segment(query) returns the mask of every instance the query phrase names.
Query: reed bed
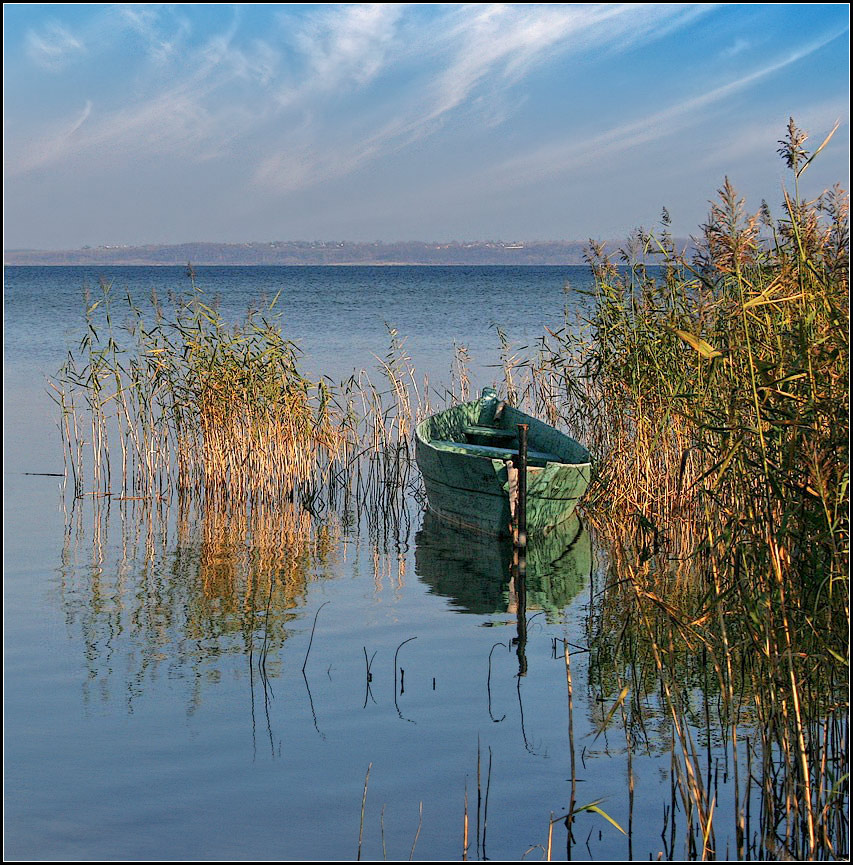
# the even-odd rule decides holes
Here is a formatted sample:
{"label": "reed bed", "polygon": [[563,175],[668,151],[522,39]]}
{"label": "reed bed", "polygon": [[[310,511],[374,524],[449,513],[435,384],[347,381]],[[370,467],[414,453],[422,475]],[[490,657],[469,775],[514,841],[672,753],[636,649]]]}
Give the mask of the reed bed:
{"label": "reed bed", "polygon": [[[801,199],[799,180],[831,135],[812,154],[805,149],[806,135],[791,121],[778,151],[792,172],[793,188],[785,191],[781,218],[774,222],[766,202],[752,215],[726,178],[691,257],[675,249],[665,223],[659,235],[638,231],[614,262],[598,244],[589,249],[596,287],[581,325],[545,334],[536,356],[519,365],[527,374],[521,397],[577,433],[599,457],[599,473],[585,509],[610,555],[610,581],[598,616],[590,619],[590,636],[611,695],[630,692],[632,723],[639,723],[652,696],[668,717],[673,739],[673,787],[686,821],[685,857],[844,859],[848,853],[849,500],[849,232],[847,196],[837,187],[812,200]],[[697,676],[708,678],[703,699],[716,692],[718,728],[727,733],[736,785],[735,814],[723,817],[701,769],[702,756],[690,735],[698,722],[688,711]],[[713,826],[728,818],[734,820],[737,850],[716,850]],[[749,812],[753,794],[758,795],[759,813]]]}
{"label": "reed bed", "polygon": [[85,335],[51,383],[52,395],[59,407],[66,473],[75,497],[86,496],[148,499],[169,497],[173,492],[232,502],[251,500],[271,504],[297,500],[311,512],[348,491],[360,502],[384,500],[388,508],[400,510],[399,492],[413,483],[411,447],[413,424],[428,411],[428,381],[419,388],[401,337],[390,328],[390,349],[379,361],[380,385],[375,385],[365,370],[336,385],[328,379],[310,380],[301,373],[298,347],[284,336],[276,301],[249,312],[240,324],[227,323],[197,284],[189,267],[190,293],[173,298],[168,311],[153,293],[145,310],[128,295],[116,301],[112,285],[102,281],[97,300],[86,294]]}

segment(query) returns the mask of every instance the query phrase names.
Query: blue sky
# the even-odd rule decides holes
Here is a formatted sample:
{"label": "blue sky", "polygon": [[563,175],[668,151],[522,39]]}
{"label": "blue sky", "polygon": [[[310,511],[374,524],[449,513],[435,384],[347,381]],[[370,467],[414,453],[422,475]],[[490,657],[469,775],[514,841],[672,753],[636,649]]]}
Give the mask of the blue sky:
{"label": "blue sky", "polygon": [[5,5],[4,10],[4,247],[56,249],[88,245],[270,240],[622,239],[636,226],[653,227],[665,205],[677,234],[693,234],[707,215],[708,203],[727,174],[754,210],[764,197],[778,216],[785,169],[775,150],[791,114],[816,148],[839,120],[835,138],[802,178],[807,195],[838,182],[849,188],[849,11],[846,4],[276,5]]}

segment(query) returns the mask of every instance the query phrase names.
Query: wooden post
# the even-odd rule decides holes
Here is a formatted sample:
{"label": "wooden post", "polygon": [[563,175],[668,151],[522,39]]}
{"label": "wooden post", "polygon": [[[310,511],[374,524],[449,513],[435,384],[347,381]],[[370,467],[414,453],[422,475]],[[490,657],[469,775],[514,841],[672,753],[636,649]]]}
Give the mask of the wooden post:
{"label": "wooden post", "polygon": [[528,449],[527,444],[528,424],[518,424],[519,449],[518,454],[518,489],[517,512],[517,532],[516,541],[519,551],[519,564],[522,575],[526,570],[527,522],[526,516],[527,492],[527,473]]}
{"label": "wooden post", "polygon": [[526,676],[527,670],[526,650],[527,634],[526,601],[526,577],[525,573],[526,561],[524,551],[516,548],[515,583],[517,601],[516,614],[517,620],[516,651],[519,667],[519,676]]}
{"label": "wooden post", "polygon": [[519,676],[525,676],[527,671],[526,649],[527,635],[526,602],[526,563],[527,529],[526,506],[527,492],[528,424],[518,424],[518,454],[515,460],[517,472],[513,527],[513,572],[517,601],[517,625],[516,648],[519,664]]}

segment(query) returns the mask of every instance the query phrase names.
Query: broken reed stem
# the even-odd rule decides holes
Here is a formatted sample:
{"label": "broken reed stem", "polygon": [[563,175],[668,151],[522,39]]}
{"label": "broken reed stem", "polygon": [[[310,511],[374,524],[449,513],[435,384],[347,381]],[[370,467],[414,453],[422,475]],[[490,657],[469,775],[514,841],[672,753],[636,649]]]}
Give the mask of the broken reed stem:
{"label": "broken reed stem", "polygon": [[546,855],[546,861],[552,861],[552,844],[553,828],[555,820],[554,819],[554,813],[552,810],[550,814]]}
{"label": "broken reed stem", "polygon": [[483,859],[487,859],[486,850],[486,835],[490,786],[492,767],[492,753],[491,746],[489,746],[489,760],[487,774],[486,788],[484,804],[483,819],[482,846],[481,845]]}
{"label": "broken reed stem", "polygon": [[478,855],[481,847],[481,836],[480,821],[482,797],[481,790],[481,763],[480,738],[478,734],[477,745],[477,818],[476,835]]}
{"label": "broken reed stem", "polygon": [[422,800],[419,804],[419,819],[417,829],[413,841],[410,854],[409,860],[411,861],[413,858],[416,844],[421,830],[422,825],[423,803]]}
{"label": "broken reed stem", "polygon": [[316,628],[317,620],[319,613],[325,605],[330,602],[327,601],[320,605],[315,614],[308,646],[302,668],[303,675],[304,674],[312,644],[313,643],[314,633]]}
{"label": "broken reed stem", "polygon": [[[400,643],[395,651],[394,660],[394,688],[395,702],[397,695],[397,673],[398,665],[397,667],[398,654],[403,645],[418,638],[416,636],[408,638]],[[401,678],[401,690],[403,686]],[[402,677],[402,669],[401,671],[401,675]]]}
{"label": "broken reed stem", "polygon": [[361,859],[361,855],[363,831],[366,799],[369,778],[370,770],[372,766],[372,761],[368,766],[365,777],[361,809],[358,846],[357,859],[359,862]]}
{"label": "broken reed stem", "polygon": [[467,781],[467,775],[466,778],[464,792],[463,826],[462,861],[467,861],[468,845],[469,819],[468,816],[468,804]]}

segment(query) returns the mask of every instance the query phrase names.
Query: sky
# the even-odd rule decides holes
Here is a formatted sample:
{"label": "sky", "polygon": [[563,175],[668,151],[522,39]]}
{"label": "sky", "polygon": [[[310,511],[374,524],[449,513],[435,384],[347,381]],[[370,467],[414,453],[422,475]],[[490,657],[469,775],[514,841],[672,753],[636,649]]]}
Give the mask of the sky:
{"label": "sky", "polygon": [[778,217],[788,173],[776,150],[791,116],[816,150],[839,120],[839,130],[802,177],[802,194],[815,195],[837,182],[849,189],[849,7],[845,4],[817,4],[200,5],[4,4],[4,249],[69,249],[90,246],[291,240],[401,241],[621,239],[637,227],[654,228],[666,207],[676,236],[695,234],[708,215],[709,203],[727,175],[753,211],[765,200]]}

